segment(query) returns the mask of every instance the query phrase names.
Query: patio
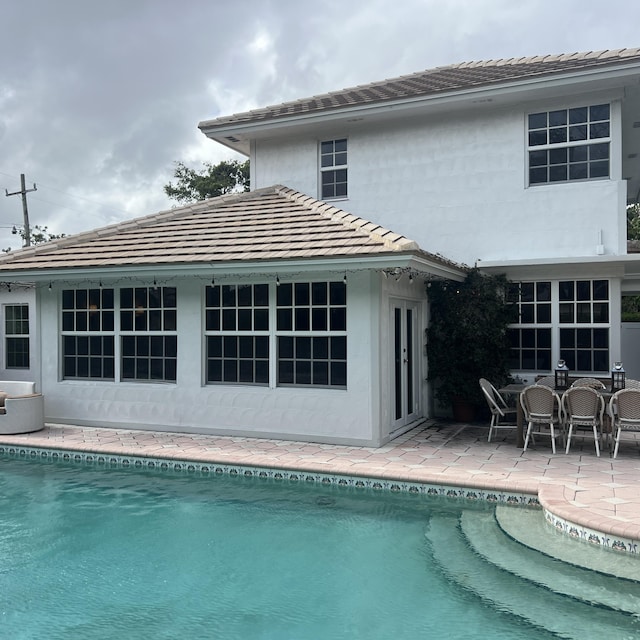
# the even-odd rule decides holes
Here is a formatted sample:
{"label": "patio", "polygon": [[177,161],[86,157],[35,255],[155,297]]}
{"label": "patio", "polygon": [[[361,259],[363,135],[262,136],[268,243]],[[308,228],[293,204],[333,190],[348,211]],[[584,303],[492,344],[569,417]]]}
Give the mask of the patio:
{"label": "patio", "polygon": [[382,448],[371,448],[237,437],[78,427],[69,425],[47,425],[44,430],[30,434],[0,435],[0,445],[16,446],[161,458],[344,475],[536,494],[541,504],[559,518],[611,535],[640,541],[640,492],[637,487],[640,474],[640,438],[633,434],[627,434],[615,461],[605,452],[597,459],[591,440],[576,439],[569,454],[559,453],[552,455],[549,442],[542,438],[524,453],[516,444],[515,431],[500,432],[491,443],[487,443],[487,426],[428,420]]}

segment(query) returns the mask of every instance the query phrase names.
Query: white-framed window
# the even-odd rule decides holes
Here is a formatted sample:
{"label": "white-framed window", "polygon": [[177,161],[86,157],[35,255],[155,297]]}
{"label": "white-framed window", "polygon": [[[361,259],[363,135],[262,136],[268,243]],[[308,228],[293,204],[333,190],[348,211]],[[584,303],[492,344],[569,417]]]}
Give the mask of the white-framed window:
{"label": "white-framed window", "polygon": [[[270,284],[231,284],[205,286],[205,380],[207,384],[231,384],[309,387],[333,389],[345,389],[347,384],[347,331],[346,282],[319,281]],[[275,379],[270,378],[275,371]]]}
{"label": "white-framed window", "polygon": [[177,377],[177,296],[175,287],[153,287],[120,288],[120,324],[121,380],[176,382]]}
{"label": "white-framed window", "polygon": [[4,305],[5,327],[5,367],[8,369],[28,369],[30,365],[29,318],[29,306],[26,304]]}
{"label": "white-framed window", "polygon": [[529,185],[607,178],[610,176],[610,149],[611,139],[610,104],[601,104],[533,113],[528,115],[528,157]]}
{"label": "white-framed window", "polygon": [[282,284],[276,288],[277,346],[277,385],[282,386],[307,386],[337,388],[347,388],[347,338],[346,285],[343,281],[331,282],[299,282]]}
{"label": "white-framed window", "polygon": [[205,292],[205,330],[206,368],[205,379],[207,383],[248,384],[269,385],[269,284],[231,284],[207,286]]}
{"label": "white-framed window", "polygon": [[115,331],[114,290],[109,288],[95,288],[93,289],[70,289],[62,291],[62,375],[64,379],[94,379],[115,380],[115,353],[114,349]]}
{"label": "white-framed window", "polygon": [[508,290],[508,301],[516,305],[518,312],[518,322],[513,324],[508,331],[508,336],[510,348],[510,366],[511,370],[532,371],[547,371],[552,369],[552,311],[551,282],[545,281],[538,282],[526,282],[510,283]]}
{"label": "white-framed window", "polygon": [[510,326],[508,333],[510,348],[510,369],[523,371],[550,371],[554,369],[554,357],[563,359],[571,371],[586,373],[604,373],[610,370],[610,288],[608,280],[585,280],[544,281],[511,283],[509,289],[509,301],[516,304],[519,311],[519,320]]}
{"label": "white-framed window", "polygon": [[321,199],[346,198],[348,194],[347,167],[347,138],[332,140],[320,142],[319,155],[320,153],[320,181],[321,183],[320,194]]}
{"label": "white-framed window", "polygon": [[610,367],[609,352],[609,323],[610,319],[609,280],[567,280],[559,282],[560,358],[564,359],[571,370],[591,372],[608,372]]}

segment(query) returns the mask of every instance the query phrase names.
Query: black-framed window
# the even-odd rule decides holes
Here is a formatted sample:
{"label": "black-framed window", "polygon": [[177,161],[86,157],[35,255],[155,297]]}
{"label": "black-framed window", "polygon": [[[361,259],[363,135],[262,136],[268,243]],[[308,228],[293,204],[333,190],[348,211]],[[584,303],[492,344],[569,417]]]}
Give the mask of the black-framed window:
{"label": "black-framed window", "polygon": [[154,287],[128,287],[120,289],[120,326],[121,380],[176,382],[177,375],[177,292],[175,287]]}
{"label": "black-framed window", "polygon": [[29,306],[26,304],[4,305],[5,327],[5,367],[8,369],[28,369],[30,365],[29,313]]}
{"label": "black-framed window", "polygon": [[348,194],[347,141],[346,137],[341,139],[320,142],[320,178],[321,182],[320,195],[321,199],[346,198]]}
{"label": "black-framed window", "polygon": [[511,370],[551,372],[555,365],[553,358],[562,358],[572,372],[601,373],[610,371],[610,285],[607,279],[589,280],[570,280],[511,283],[509,287],[509,300],[517,305],[519,312],[519,321],[511,325],[508,331]]}
{"label": "black-framed window", "polygon": [[62,375],[64,379],[95,379],[114,380],[115,375],[114,326],[114,290],[110,288],[100,288],[86,289],[67,289],[62,291]]}
{"label": "black-framed window", "polygon": [[270,351],[269,322],[269,284],[230,284],[207,286],[205,292],[205,337],[206,359],[206,383],[213,383],[269,385],[269,355]]}
{"label": "black-framed window", "polygon": [[282,284],[276,288],[277,348],[277,385],[282,386],[307,386],[337,388],[347,388],[347,312],[346,284],[340,281],[334,282],[303,282]]}
{"label": "black-framed window", "polygon": [[608,372],[610,367],[609,356],[610,289],[608,280],[565,280],[558,283],[560,335],[560,357],[565,360],[569,369],[579,371]]}
{"label": "black-framed window", "polygon": [[610,104],[601,104],[533,113],[528,115],[528,143],[529,185],[606,178],[610,177],[610,149],[611,137]]}
{"label": "black-framed window", "polygon": [[518,312],[518,322],[513,324],[508,330],[509,350],[509,363],[511,369],[526,371],[543,371],[550,370],[552,365],[552,301],[551,282],[546,281],[528,282],[510,283],[508,290],[508,301],[516,305]]}

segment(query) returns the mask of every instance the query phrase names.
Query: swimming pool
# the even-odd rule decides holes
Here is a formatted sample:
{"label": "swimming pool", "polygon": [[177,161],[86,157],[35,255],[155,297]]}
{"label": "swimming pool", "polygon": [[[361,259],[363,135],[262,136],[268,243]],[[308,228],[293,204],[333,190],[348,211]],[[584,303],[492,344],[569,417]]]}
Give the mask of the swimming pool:
{"label": "swimming pool", "polygon": [[[573,637],[602,637],[602,628],[615,629],[617,638],[636,637],[640,627],[633,616],[604,607],[596,609],[543,587],[529,587],[477,564],[478,558],[462,537],[461,522],[491,516],[492,505],[348,488],[214,475],[161,473],[145,470],[88,467],[47,461],[0,458],[0,627],[4,637],[14,639],[57,638],[278,638],[313,639],[482,638],[503,639]],[[563,625],[577,635],[558,635],[558,628],[517,609],[517,603],[492,603],[479,586],[487,572],[487,589],[498,583],[507,594],[521,589],[520,597],[542,616],[564,619]],[[576,628],[574,618],[584,621]]]}

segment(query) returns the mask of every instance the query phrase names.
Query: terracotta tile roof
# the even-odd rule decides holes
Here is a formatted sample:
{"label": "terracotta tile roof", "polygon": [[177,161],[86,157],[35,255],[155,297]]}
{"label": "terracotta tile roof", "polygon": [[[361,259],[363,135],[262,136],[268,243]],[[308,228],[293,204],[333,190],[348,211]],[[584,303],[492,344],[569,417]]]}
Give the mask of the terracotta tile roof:
{"label": "terracotta tile roof", "polygon": [[366,220],[282,186],[277,186],[246,193],[227,195],[64,238],[41,245],[15,251],[0,257],[0,272],[41,269],[98,268],[121,266],[209,264],[239,261],[280,260],[329,257],[362,257],[374,255],[415,253],[443,265],[459,266],[443,258],[422,251],[415,242]]}
{"label": "terracotta tile roof", "polygon": [[640,64],[640,48],[613,50],[469,62],[439,67],[407,75],[272,106],[205,121],[199,124],[201,129],[209,130],[232,124],[243,124],[265,122],[279,119],[361,105],[409,99],[527,80],[548,76],[568,74],[623,64]]}

